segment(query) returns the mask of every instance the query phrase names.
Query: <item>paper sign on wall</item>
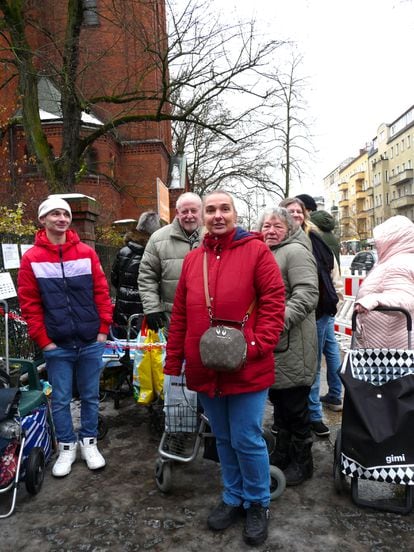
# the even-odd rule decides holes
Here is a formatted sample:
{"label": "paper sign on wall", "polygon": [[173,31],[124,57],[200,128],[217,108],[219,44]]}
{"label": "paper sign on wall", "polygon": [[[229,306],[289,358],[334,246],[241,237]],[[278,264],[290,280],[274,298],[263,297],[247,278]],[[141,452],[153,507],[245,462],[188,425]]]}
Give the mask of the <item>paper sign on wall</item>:
{"label": "paper sign on wall", "polygon": [[12,297],[16,297],[17,293],[12,279],[10,273],[6,272],[0,274],[0,299],[7,299]]}
{"label": "paper sign on wall", "polygon": [[33,247],[33,244],[20,244],[21,255],[23,256],[24,253],[32,247]]}
{"label": "paper sign on wall", "polygon": [[2,252],[3,256],[4,268],[7,269],[19,268],[20,264],[20,260],[18,246],[17,244],[2,244]]}

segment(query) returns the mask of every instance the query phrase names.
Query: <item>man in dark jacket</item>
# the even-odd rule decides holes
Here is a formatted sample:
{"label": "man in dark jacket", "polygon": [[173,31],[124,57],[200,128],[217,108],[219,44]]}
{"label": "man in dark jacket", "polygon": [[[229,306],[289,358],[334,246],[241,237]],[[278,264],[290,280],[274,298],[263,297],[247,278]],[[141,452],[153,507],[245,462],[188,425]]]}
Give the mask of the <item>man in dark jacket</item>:
{"label": "man in dark jacket", "polygon": [[[327,327],[323,349],[323,353],[325,357],[327,372],[328,393],[320,397],[321,404],[334,411],[342,411],[342,385],[339,375],[339,371],[341,367],[341,359],[339,347],[335,336],[334,327],[334,317],[331,318]],[[310,220],[318,227],[321,236],[324,241],[332,251],[340,267],[340,245],[333,232],[335,225],[335,220],[327,211],[322,210],[310,212]]]}
{"label": "man in dark jacket", "polygon": [[116,299],[113,319],[114,323],[114,331],[117,338],[123,339],[127,337],[127,331],[126,331],[128,320],[131,315],[143,313],[143,308],[138,289],[138,277],[140,265],[146,245],[151,235],[160,228],[160,220],[158,214],[152,210],[141,214],[136,229],[127,233],[124,238],[125,245],[121,248],[117,255],[111,270],[111,282],[116,290]]}
{"label": "man in dark jacket", "polygon": [[69,229],[72,218],[71,208],[67,202],[54,194],[39,205],[38,218],[43,228],[37,232],[34,246],[23,255],[18,276],[18,297],[23,316],[28,324],[29,335],[42,350],[47,364],[48,377],[52,385],[52,412],[56,435],[59,445],[59,456],[51,472],[56,478],[69,474],[77,452],[77,437],[74,431],[70,407],[73,382],[75,377],[81,402],[81,425],[79,432],[81,455],[90,470],[96,470],[105,466],[105,460],[97,447],[98,414],[99,406],[99,384],[104,348],[112,316],[112,308],[107,281],[96,253],[92,248],[81,242],[76,232]]}

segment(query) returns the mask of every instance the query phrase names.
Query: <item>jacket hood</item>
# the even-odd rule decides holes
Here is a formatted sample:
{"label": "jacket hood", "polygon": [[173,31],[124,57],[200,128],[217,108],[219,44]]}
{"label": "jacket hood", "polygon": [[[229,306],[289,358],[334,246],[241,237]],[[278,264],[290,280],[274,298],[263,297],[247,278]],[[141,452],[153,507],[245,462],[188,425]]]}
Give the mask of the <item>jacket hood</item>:
{"label": "jacket hood", "polygon": [[330,213],[324,210],[319,210],[311,213],[310,217],[312,222],[321,230],[327,232],[333,231],[335,227],[335,220]]}
{"label": "jacket hood", "polygon": [[397,215],[388,219],[383,223],[377,226],[373,230],[373,235],[378,255],[379,262],[383,261],[396,254],[405,253],[414,253],[414,223],[405,216]]}
{"label": "jacket hood", "polygon": [[137,243],[136,241],[130,240],[132,241],[128,241],[127,246],[133,253],[142,255],[145,248],[145,243]]}
{"label": "jacket hood", "polygon": [[[43,228],[36,233],[35,240],[35,245],[42,247],[53,248],[58,248],[58,245],[51,243],[47,237],[46,230]],[[66,231],[66,243],[61,245],[64,249],[69,246],[77,244],[81,241],[76,231],[70,229]]]}

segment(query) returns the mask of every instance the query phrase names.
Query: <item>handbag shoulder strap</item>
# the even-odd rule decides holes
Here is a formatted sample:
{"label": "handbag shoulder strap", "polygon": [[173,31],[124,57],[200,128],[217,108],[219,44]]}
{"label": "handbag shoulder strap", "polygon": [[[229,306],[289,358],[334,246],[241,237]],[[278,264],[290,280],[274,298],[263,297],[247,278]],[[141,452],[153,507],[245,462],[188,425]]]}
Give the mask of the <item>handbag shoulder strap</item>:
{"label": "handbag shoulder strap", "polygon": [[[203,257],[203,274],[204,288],[206,304],[207,308],[208,308],[210,320],[213,318],[212,309],[208,286],[208,270],[207,257],[207,253],[205,250]],[[256,298],[254,298],[247,311],[243,319],[244,324],[253,311],[256,303]]]}

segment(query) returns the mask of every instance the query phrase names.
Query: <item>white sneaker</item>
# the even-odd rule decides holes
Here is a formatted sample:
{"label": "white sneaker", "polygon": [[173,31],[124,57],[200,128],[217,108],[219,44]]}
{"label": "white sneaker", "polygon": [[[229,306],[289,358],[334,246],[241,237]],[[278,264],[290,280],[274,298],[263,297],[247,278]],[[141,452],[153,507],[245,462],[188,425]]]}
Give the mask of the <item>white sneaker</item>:
{"label": "white sneaker", "polygon": [[86,461],[88,468],[92,470],[96,470],[104,467],[106,463],[104,458],[97,448],[97,439],[92,437],[80,439],[81,455],[82,459]]}
{"label": "white sneaker", "polygon": [[56,477],[63,477],[67,475],[71,472],[71,465],[76,461],[77,445],[76,441],[71,443],[59,443],[59,455],[52,469],[52,475]]}

